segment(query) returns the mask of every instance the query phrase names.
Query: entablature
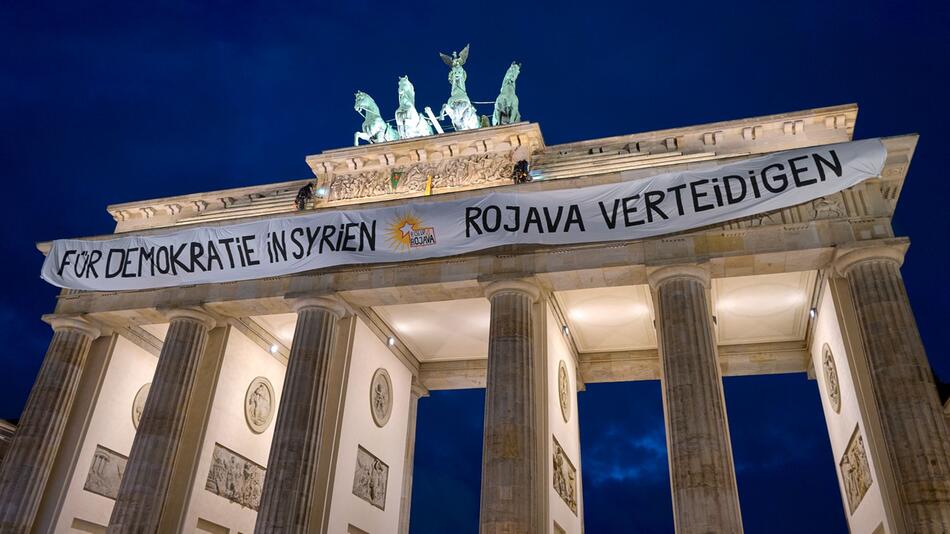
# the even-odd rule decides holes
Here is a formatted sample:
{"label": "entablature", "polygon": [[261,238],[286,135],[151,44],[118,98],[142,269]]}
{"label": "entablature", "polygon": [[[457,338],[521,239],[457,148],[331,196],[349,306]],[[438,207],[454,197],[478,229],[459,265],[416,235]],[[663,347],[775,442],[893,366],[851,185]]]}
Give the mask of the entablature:
{"label": "entablature", "polygon": [[648,267],[682,263],[709,263],[713,278],[824,269],[833,258],[835,247],[894,239],[887,217],[869,217],[851,220],[842,218],[813,220],[787,224],[753,225],[741,228],[710,227],[689,232],[637,241],[575,245],[564,247],[526,246],[508,246],[455,257],[388,264],[346,266],[271,278],[134,291],[98,292],[62,291],[55,312],[62,314],[84,314],[202,304],[223,315],[236,317],[288,312],[290,308],[285,297],[293,294],[338,293],[355,307],[469,298],[481,295],[480,281],[520,273],[537,278],[547,289],[555,290],[644,284]]}

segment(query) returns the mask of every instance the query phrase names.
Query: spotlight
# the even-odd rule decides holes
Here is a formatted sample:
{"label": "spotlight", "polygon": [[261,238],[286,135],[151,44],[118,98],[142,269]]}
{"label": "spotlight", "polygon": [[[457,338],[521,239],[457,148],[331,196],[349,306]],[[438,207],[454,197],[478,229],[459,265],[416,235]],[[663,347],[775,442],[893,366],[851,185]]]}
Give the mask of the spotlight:
{"label": "spotlight", "polygon": [[272,344],[270,347],[270,352],[271,354],[275,354],[277,353],[279,349],[277,345],[276,344]]}
{"label": "spotlight", "polygon": [[316,191],[316,196],[320,198],[326,197],[327,191],[326,187],[319,187]]}
{"label": "spotlight", "polygon": [[569,329],[567,325],[563,325],[562,328],[562,334],[565,336],[569,336]]}
{"label": "spotlight", "polygon": [[389,335],[387,342],[387,343],[389,347],[393,347],[394,346],[396,341],[394,337],[390,336]]}
{"label": "spotlight", "polygon": [[816,308],[813,307],[809,309],[809,316],[811,319],[815,319],[817,315],[817,311]]}
{"label": "spotlight", "polygon": [[718,326],[718,320],[716,316],[714,314],[712,317],[712,321],[715,326]]}

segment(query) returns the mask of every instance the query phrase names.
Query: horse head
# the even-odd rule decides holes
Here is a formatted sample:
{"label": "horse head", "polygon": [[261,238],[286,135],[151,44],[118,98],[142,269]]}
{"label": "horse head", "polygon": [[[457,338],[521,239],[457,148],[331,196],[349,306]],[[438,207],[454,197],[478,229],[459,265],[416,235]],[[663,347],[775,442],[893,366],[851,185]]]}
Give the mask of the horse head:
{"label": "horse head", "polygon": [[503,79],[503,86],[513,86],[520,73],[520,65],[516,62],[512,62],[511,66],[508,69]]}
{"label": "horse head", "polygon": [[399,106],[401,109],[410,108],[414,108],[415,99],[414,88],[413,84],[409,80],[407,76],[403,76],[399,78],[398,87],[398,96]]}
{"label": "horse head", "polygon": [[357,112],[366,111],[379,115],[379,109],[373,98],[369,95],[361,91],[357,91],[355,94],[355,101],[354,108]]}

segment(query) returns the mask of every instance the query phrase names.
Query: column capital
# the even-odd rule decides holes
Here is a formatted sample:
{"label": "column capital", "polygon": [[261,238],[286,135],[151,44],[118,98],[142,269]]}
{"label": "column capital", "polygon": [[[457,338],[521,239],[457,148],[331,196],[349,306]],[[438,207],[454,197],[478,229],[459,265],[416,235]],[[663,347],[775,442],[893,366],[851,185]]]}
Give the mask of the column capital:
{"label": "column capital", "polygon": [[190,320],[198,322],[210,330],[216,326],[218,322],[216,318],[204,311],[197,308],[170,308],[161,310],[165,316],[170,322],[174,320]]}
{"label": "column capital", "polygon": [[336,297],[329,295],[325,296],[303,296],[289,299],[295,312],[300,313],[303,309],[316,308],[322,309],[331,313],[338,319],[345,317],[348,313],[347,307]]}
{"label": "column capital", "polygon": [[875,243],[874,245],[857,248],[837,248],[832,265],[833,269],[841,276],[846,276],[850,269],[856,265],[868,261],[888,261],[896,263],[899,268],[902,264],[910,242],[904,239],[897,242]]}
{"label": "column capital", "polygon": [[60,316],[50,315],[43,318],[52,328],[55,333],[64,330],[76,330],[94,339],[98,338],[102,333],[101,329],[86,319],[78,316]]}
{"label": "column capital", "polygon": [[424,386],[420,383],[413,379],[411,385],[411,390],[410,392],[413,397],[420,398],[429,396],[429,389]]}
{"label": "column capital", "polygon": [[492,282],[485,285],[483,290],[486,297],[490,300],[497,294],[506,293],[519,293],[527,295],[533,302],[537,302],[540,298],[541,294],[540,288],[535,283],[524,280],[506,280]]}
{"label": "column capital", "polygon": [[678,278],[688,278],[698,281],[708,288],[710,284],[710,274],[707,266],[695,265],[676,265],[661,267],[651,270],[648,275],[648,282],[652,289],[657,289],[664,283],[670,280]]}

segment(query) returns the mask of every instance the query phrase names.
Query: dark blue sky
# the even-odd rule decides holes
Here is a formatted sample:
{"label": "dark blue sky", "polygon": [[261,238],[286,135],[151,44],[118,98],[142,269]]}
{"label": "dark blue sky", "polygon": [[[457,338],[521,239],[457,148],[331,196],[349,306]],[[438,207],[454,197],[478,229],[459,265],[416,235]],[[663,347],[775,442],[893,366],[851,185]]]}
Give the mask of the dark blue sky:
{"label": "dark blue sky", "polygon": [[[896,231],[913,239],[903,272],[932,364],[944,381],[950,381],[950,337],[946,333],[950,291],[945,281],[947,221],[945,208],[950,189],[943,157],[950,142],[946,89],[950,76],[950,12],[947,2],[677,2],[413,3],[347,1],[343,7],[302,4],[83,2],[55,3],[0,0],[0,175],[6,198],[0,230],[5,287],[0,293],[1,417],[17,417],[52,334],[38,317],[53,310],[55,290],[40,281],[36,241],[111,232],[114,223],[103,208],[111,203],[307,177],[304,155],[348,145],[361,120],[352,109],[352,93],[360,88],[374,96],[385,111],[396,108],[396,78],[408,74],[416,86],[417,104],[438,107],[447,94],[446,69],[436,54],[472,43],[468,85],[473,100],[492,100],[510,60],[523,62],[518,88],[523,118],[540,123],[548,144],[853,102],[861,106],[856,134],[860,138],[918,132],[922,137],[895,218]],[[795,375],[726,379],[725,390],[747,532],[844,532],[845,525],[815,383]],[[580,398],[587,533],[672,531],[659,386],[655,383],[593,384]],[[476,532],[483,391],[440,392],[421,402],[412,532]]]}

